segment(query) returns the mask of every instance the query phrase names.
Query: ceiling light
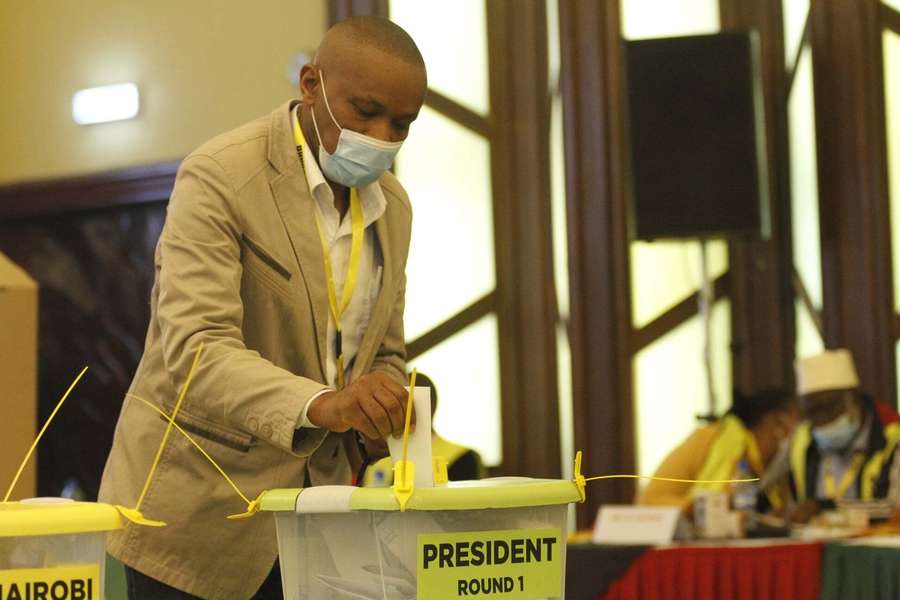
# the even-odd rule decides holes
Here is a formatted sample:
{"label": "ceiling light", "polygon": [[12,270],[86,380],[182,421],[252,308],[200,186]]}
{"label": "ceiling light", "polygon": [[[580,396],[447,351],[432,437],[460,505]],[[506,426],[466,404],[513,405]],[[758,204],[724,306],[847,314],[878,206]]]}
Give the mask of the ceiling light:
{"label": "ceiling light", "polygon": [[134,117],[138,114],[139,104],[139,94],[137,86],[133,83],[123,83],[80,90],[74,94],[72,101],[72,114],[76,123],[83,124],[91,124],[129,119]]}

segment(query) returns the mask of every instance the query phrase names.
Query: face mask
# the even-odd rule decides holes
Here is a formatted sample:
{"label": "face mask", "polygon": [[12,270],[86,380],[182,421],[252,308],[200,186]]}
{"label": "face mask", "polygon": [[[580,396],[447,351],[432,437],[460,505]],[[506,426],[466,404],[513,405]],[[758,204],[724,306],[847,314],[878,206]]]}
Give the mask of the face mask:
{"label": "face mask", "polygon": [[357,187],[366,185],[378,179],[391,165],[403,142],[387,142],[341,127],[334,117],[328,102],[323,75],[322,80],[322,91],[326,106],[332,120],[340,130],[338,142],[334,153],[330,153],[325,150],[318,128],[314,110],[310,110],[319,144],[318,154],[320,167],[327,178],[332,181],[348,187]]}
{"label": "face mask", "polygon": [[859,429],[859,425],[856,420],[849,413],[845,413],[840,417],[824,426],[813,428],[812,434],[818,447],[824,451],[834,451],[843,449],[847,447],[853,439]]}

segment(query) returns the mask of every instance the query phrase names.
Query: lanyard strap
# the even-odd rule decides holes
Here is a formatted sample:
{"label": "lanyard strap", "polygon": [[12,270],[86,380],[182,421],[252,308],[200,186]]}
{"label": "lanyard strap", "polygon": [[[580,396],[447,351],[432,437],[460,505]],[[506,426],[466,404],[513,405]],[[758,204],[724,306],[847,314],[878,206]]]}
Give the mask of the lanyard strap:
{"label": "lanyard strap", "polygon": [[[314,213],[319,238],[322,249],[330,312],[335,324],[335,350],[337,377],[337,387],[341,390],[344,386],[344,365],[341,318],[351,301],[357,283],[361,258],[361,253],[365,227],[362,209],[357,188],[350,188],[350,212],[352,229],[351,248],[341,299],[338,304],[336,289],[330,255],[330,248],[320,221],[318,210]],[[301,157],[304,140],[296,112],[293,112],[293,134],[298,153]]]}
{"label": "lanyard strap", "polygon": [[856,478],[859,472],[865,458],[863,454],[856,454],[852,463],[843,476],[840,483],[836,486],[832,467],[833,461],[832,457],[826,458],[824,480],[825,494],[828,499],[836,500],[842,497]]}
{"label": "lanyard strap", "polygon": [[[763,478],[765,474],[765,469],[757,441],[753,433],[748,430],[746,434],[746,454],[749,465],[757,477]],[[783,507],[784,501],[780,492],[774,485],[769,485],[764,491],[772,507],[777,510]]]}

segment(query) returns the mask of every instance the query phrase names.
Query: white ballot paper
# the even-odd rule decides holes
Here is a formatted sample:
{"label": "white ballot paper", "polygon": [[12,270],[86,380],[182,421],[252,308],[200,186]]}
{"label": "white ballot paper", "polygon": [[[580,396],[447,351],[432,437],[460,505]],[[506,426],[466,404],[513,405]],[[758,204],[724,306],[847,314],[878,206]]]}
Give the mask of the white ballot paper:
{"label": "white ballot paper", "polygon": [[[414,463],[415,469],[415,486],[420,487],[434,487],[432,457],[430,388],[417,386],[414,390],[413,402],[416,421],[416,430],[410,434],[408,448],[408,459]],[[403,449],[402,437],[396,439],[391,436],[387,439],[392,462],[395,464],[402,459]]]}

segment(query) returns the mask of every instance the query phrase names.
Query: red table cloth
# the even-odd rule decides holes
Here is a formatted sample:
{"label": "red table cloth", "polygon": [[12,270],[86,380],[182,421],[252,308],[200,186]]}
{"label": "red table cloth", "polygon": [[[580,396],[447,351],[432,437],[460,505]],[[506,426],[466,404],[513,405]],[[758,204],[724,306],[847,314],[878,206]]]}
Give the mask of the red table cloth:
{"label": "red table cloth", "polygon": [[822,545],[818,543],[774,543],[770,545],[704,546],[691,546],[650,550],[637,560],[621,578],[615,582],[601,598],[607,600],[814,600],[820,599],[821,578]]}

